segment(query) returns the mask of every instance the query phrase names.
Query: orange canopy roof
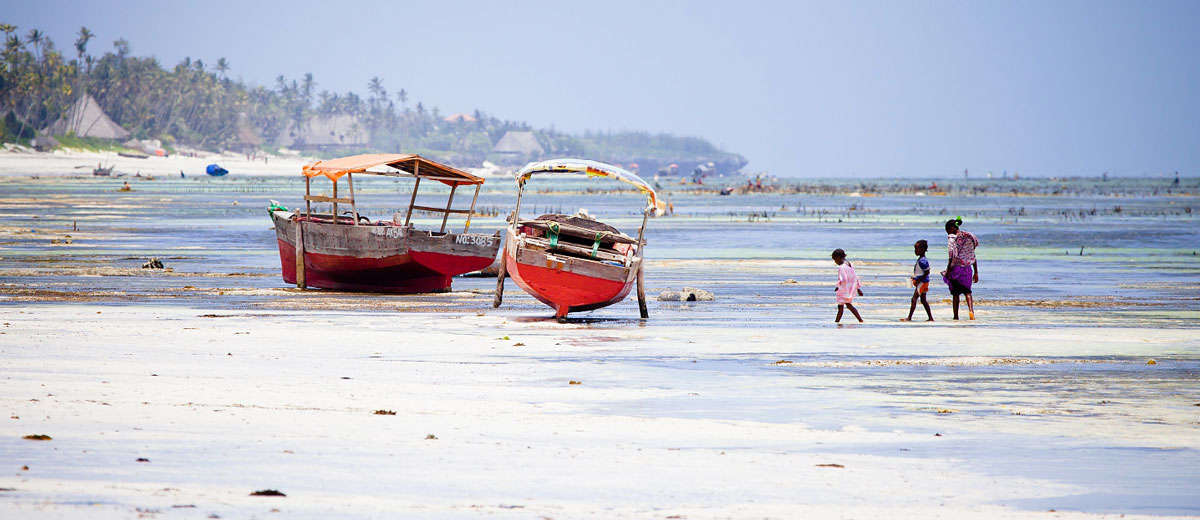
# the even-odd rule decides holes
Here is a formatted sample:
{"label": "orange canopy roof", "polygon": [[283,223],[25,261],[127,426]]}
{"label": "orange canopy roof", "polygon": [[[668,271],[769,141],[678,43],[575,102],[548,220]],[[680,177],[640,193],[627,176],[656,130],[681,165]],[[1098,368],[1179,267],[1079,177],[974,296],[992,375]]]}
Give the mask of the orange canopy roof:
{"label": "orange canopy roof", "polygon": [[309,178],[322,175],[334,181],[349,173],[364,173],[374,175],[398,175],[394,173],[366,171],[370,168],[385,165],[399,171],[422,178],[431,178],[448,185],[466,184],[473,185],[484,183],[484,178],[475,176],[448,165],[429,160],[414,154],[364,154],[317,162],[303,166],[302,173]]}

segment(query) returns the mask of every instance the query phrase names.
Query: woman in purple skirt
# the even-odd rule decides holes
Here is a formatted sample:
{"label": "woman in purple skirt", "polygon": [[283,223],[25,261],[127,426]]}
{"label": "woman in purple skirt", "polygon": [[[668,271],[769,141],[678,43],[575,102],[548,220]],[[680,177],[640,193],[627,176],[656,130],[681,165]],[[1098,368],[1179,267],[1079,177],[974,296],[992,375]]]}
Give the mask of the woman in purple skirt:
{"label": "woman in purple skirt", "polygon": [[947,269],[941,272],[943,279],[947,284],[953,297],[953,319],[958,321],[960,295],[965,295],[969,313],[969,320],[975,320],[973,307],[972,284],[979,281],[975,250],[979,243],[978,239],[972,234],[959,229],[963,221],[959,217],[946,222],[945,227],[948,237],[948,262]]}

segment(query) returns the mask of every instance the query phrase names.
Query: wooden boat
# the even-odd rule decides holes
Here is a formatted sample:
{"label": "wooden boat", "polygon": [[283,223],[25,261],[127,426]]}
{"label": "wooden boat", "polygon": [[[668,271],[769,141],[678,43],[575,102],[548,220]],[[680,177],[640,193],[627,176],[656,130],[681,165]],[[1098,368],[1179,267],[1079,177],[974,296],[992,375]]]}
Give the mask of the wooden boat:
{"label": "wooden boat", "polygon": [[[453,276],[485,268],[492,264],[497,255],[501,239],[499,230],[492,234],[469,234],[471,217],[484,179],[442,164],[411,154],[366,154],[318,162],[302,167],[305,183],[305,211],[288,211],[273,204],[270,213],[275,226],[284,281],[301,288],[312,287],[341,290],[398,293],[439,292],[449,290]],[[373,221],[359,214],[355,200],[353,178],[354,174],[412,178],[415,182],[407,211],[402,219],[398,212],[389,220]],[[417,192],[423,180],[440,182],[452,187],[445,208],[415,206]],[[441,228],[437,232],[416,229],[411,222],[414,210],[443,214]],[[476,186],[470,209],[451,209],[458,186]],[[315,177],[325,177],[332,181],[332,196],[312,195],[312,184]],[[450,214],[466,215],[462,234],[447,232],[446,225]],[[313,202],[332,204],[332,213],[320,214],[311,212]],[[349,188],[349,197],[338,197],[339,180],[344,176]],[[338,215],[338,204],[349,205],[351,210]]]}
{"label": "wooden boat", "polygon": [[[651,213],[662,214],[663,205],[652,188],[644,180],[629,172],[607,164],[577,159],[558,159],[529,164],[517,173],[518,193],[516,207],[510,218],[493,307],[498,307],[502,303],[505,275],[511,276],[515,283],[532,296],[555,309],[555,317],[562,322],[567,313],[597,309],[625,300],[636,281],[641,318],[648,318],[642,273],[645,225]],[[636,239],[628,236],[608,225],[582,215],[573,216],[549,214],[528,220],[520,218],[521,201],[526,182],[534,173],[571,173],[610,178],[631,184],[647,195],[650,203],[643,213],[643,220]]]}
{"label": "wooden boat", "polygon": [[93,176],[112,176],[115,166],[116,165],[110,165],[106,167],[101,163],[96,166],[93,170]]}

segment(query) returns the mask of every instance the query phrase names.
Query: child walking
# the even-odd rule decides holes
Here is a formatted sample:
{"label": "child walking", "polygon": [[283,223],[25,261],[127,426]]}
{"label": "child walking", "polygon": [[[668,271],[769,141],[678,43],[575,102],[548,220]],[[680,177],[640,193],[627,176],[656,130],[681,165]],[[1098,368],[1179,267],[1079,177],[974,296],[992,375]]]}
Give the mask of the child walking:
{"label": "child walking", "polygon": [[833,260],[839,267],[838,280],[835,292],[838,309],[835,323],[840,323],[843,314],[844,308],[848,308],[859,322],[864,322],[857,310],[851,303],[855,295],[862,296],[861,284],[851,264],[847,261],[845,252],[840,248],[834,250],[831,255]]}
{"label": "child walking", "polygon": [[907,318],[900,319],[909,323],[912,319],[918,298],[922,304],[928,317],[927,321],[934,321],[930,307],[927,301],[927,295],[929,284],[929,278],[931,270],[930,265],[925,255],[928,248],[927,240],[919,240],[914,245],[914,253],[918,258],[914,266],[913,275],[911,278],[911,283],[915,289],[911,299],[910,307],[910,311]]}

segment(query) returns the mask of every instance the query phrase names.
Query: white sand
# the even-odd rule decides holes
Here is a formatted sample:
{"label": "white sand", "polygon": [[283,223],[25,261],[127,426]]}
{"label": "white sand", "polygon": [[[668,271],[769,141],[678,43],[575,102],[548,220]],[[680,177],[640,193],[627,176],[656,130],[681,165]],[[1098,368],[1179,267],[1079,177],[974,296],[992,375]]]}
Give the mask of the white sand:
{"label": "white sand", "polygon": [[229,152],[223,154],[201,153],[193,158],[180,155],[164,157],[153,156],[141,159],[123,157],[111,152],[100,153],[69,149],[50,152],[11,152],[0,149],[0,176],[10,175],[38,175],[42,176],[65,175],[90,175],[97,165],[115,166],[114,175],[129,175],[178,176],[182,170],[187,176],[205,176],[205,166],[215,163],[229,170],[231,175],[297,175],[303,165],[313,162],[314,158],[295,155],[285,156],[270,155],[264,163],[261,154],[256,160],[248,160],[246,155]]}
{"label": "white sand", "polygon": [[[432,313],[225,311],[210,319],[211,309],[73,304],[0,307],[0,489],[0,518],[272,518],[378,517],[383,518],[1117,518],[1113,515],[1047,511],[1056,500],[1119,493],[1108,472],[1066,467],[1072,478],[1041,478],[1036,467],[1063,463],[1031,457],[1029,469],[998,469],[1023,447],[995,442],[1009,435],[1068,458],[1077,444],[1179,451],[1194,460],[1200,442],[1193,411],[1176,403],[1128,395],[1100,414],[1074,413],[1064,394],[1032,388],[1028,392],[964,395],[966,386],[945,380],[936,395],[885,395],[829,369],[806,377],[813,364],[769,365],[770,360],[810,357],[938,355],[926,364],[962,367],[1000,365],[1022,356],[1152,356],[1197,350],[1200,339],[1189,330],[960,328],[965,347],[952,347],[945,327],[813,329],[798,339],[794,330],[654,329],[652,337],[638,327],[599,327],[528,320],[497,310],[481,316]],[[1013,413],[973,414],[965,407],[1008,407]],[[276,488],[288,497],[252,497],[249,492]],[[1179,485],[1195,487],[1195,474],[1184,474]],[[762,358],[740,365],[721,362],[730,358]],[[52,441],[23,440],[29,434],[50,434]],[[922,413],[888,412],[897,403]],[[1146,416],[1163,418],[1163,425],[1146,427]]]}

